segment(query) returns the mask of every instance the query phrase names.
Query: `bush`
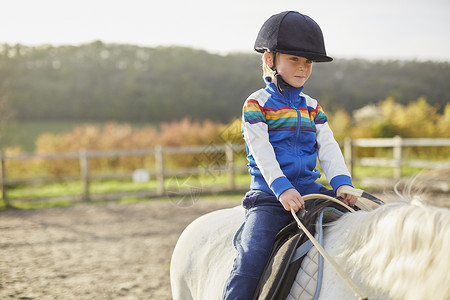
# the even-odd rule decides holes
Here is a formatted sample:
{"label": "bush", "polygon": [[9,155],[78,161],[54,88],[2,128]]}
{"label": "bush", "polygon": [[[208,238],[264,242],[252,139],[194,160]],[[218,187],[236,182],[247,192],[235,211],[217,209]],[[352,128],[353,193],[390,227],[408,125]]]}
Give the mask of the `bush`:
{"label": "bush", "polygon": [[[210,121],[198,122],[186,118],[177,122],[161,123],[159,131],[153,127],[134,129],[128,124],[108,123],[102,127],[95,125],[85,125],[74,129],[70,132],[59,134],[46,133],[38,137],[36,144],[36,153],[47,153],[78,152],[82,150],[143,149],[153,148],[158,145],[169,147],[177,147],[193,145],[206,145],[212,143],[225,143],[218,137],[226,125],[214,123]],[[155,165],[154,156],[139,156],[103,157],[90,159],[90,166],[93,173],[117,171],[131,171],[139,168],[154,169]],[[54,159],[51,164],[45,163],[41,164],[41,170],[45,168],[45,173],[55,176],[75,175],[79,173],[79,161],[75,159]],[[176,155],[166,155],[165,162],[169,167],[192,167],[196,164],[194,154],[182,156]]]}

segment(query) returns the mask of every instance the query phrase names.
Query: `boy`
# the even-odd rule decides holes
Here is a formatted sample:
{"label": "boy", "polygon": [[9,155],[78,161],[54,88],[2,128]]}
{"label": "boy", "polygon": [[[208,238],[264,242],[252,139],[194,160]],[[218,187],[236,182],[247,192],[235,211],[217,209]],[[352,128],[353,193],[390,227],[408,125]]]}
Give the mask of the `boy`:
{"label": "boy", "polygon": [[[232,271],[224,288],[223,299],[251,299],[271,252],[276,234],[293,220],[289,209],[297,210],[306,208],[302,195],[313,193],[323,193],[335,196],[340,194],[340,188],[346,185],[352,186],[351,179],[339,147],[327,122],[326,116],[317,101],[302,93],[303,86],[310,76],[313,62],[328,62],[333,60],[326,55],[322,33],[317,23],[309,17],[293,11],[287,11],[272,16],[263,24],[255,43],[255,50],[263,54],[263,68],[266,87],[252,94],[245,102],[243,110],[242,129],[247,148],[249,172],[252,176],[250,190],[242,200],[247,212],[236,259]],[[327,189],[315,181],[321,176],[319,171],[315,169],[317,156],[333,191]],[[344,202],[352,206],[356,201],[356,196],[345,195]]]}

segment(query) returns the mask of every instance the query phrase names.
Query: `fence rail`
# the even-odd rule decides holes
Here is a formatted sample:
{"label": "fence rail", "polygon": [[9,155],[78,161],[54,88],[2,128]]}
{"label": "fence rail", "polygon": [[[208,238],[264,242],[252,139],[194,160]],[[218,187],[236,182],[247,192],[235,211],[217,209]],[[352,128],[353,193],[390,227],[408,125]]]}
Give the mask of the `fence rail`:
{"label": "fence rail", "polygon": [[[406,138],[402,138],[398,135],[393,138],[363,139],[345,139],[344,144],[344,154],[347,166],[352,175],[353,173],[354,165],[371,166],[381,166],[394,167],[394,179],[399,180],[402,176],[402,166],[409,166],[421,168],[435,168],[443,166],[442,162],[437,162],[421,160],[406,160],[403,156],[403,148],[408,147],[450,147],[450,139],[440,138],[424,138],[420,139]],[[381,148],[379,147],[389,148],[393,148],[393,158],[376,158],[372,157],[368,158],[358,158],[355,153],[356,153],[355,148]]]}
{"label": "fence rail", "polygon": [[[235,176],[236,172],[245,169],[245,165],[235,166],[235,154],[245,150],[243,145],[228,145],[177,147],[166,147],[158,146],[152,149],[117,150],[99,151],[83,150],[79,152],[63,153],[6,155],[0,153],[0,181],[1,197],[6,206],[10,206],[7,190],[11,184],[63,180],[78,180],[82,182],[82,191],[80,195],[71,195],[57,198],[64,199],[88,201],[98,199],[110,199],[123,197],[127,195],[148,196],[162,196],[168,193],[165,186],[167,178],[181,174],[192,175],[200,174],[205,171],[200,167],[185,169],[179,169],[171,170],[166,168],[165,164],[164,155],[169,154],[173,155],[198,154],[206,151],[221,153],[225,156],[225,164],[214,170],[227,173],[227,182],[225,186],[210,188],[202,188],[203,192],[213,192],[234,191],[240,189],[236,184]],[[394,178],[399,179],[402,175],[402,166],[411,166],[423,168],[429,168],[440,167],[443,163],[420,160],[406,160],[403,156],[403,148],[415,146],[424,147],[450,147],[450,139],[404,139],[400,137],[372,139],[345,139],[344,144],[344,156],[349,170],[353,174],[354,165],[373,166],[385,166],[394,167]],[[92,180],[110,178],[130,178],[132,172],[96,175],[91,174],[90,159],[100,157],[142,156],[155,156],[155,170],[146,170],[150,176],[156,178],[156,190],[136,191],[96,194],[91,193],[90,186]],[[6,166],[6,161],[38,159],[49,160],[62,158],[79,159],[80,171],[79,176],[53,177],[17,178],[9,178]],[[355,148],[382,147],[393,148],[393,158],[377,158],[371,157],[357,158]],[[26,199],[30,201],[45,201],[51,198],[44,198]]]}

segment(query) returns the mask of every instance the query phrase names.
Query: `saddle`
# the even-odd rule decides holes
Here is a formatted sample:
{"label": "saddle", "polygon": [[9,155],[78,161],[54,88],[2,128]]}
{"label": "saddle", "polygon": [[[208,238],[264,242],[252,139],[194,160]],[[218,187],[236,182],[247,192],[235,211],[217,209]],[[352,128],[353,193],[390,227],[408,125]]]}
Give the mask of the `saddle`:
{"label": "saddle", "polygon": [[[273,249],[268,262],[261,277],[252,300],[265,300],[286,299],[296,279],[299,270],[306,255],[313,246],[304,232],[300,229],[295,221],[294,221],[281,230],[277,235]],[[348,211],[343,207],[331,201],[326,200],[315,207],[303,216],[299,216],[302,222],[313,235],[318,231],[323,229],[315,227],[320,217],[320,223],[327,223],[335,220]],[[312,295],[308,298],[312,298],[316,289],[320,290],[321,276],[321,272],[319,267],[320,278],[316,279],[317,283],[313,290]],[[328,211],[328,213],[324,215],[324,211]],[[320,260],[321,256],[318,264],[323,264]]]}

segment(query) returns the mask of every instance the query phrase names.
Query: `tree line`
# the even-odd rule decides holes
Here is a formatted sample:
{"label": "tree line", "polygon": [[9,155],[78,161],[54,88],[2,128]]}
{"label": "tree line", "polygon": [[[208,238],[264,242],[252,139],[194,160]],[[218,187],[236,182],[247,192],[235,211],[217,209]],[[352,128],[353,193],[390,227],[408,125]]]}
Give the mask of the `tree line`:
{"label": "tree line", "polygon": [[[243,101],[249,94],[263,86],[260,55],[251,53],[234,53],[226,55],[219,55],[196,49],[180,47],[159,47],[153,48],[121,44],[108,44],[98,41],[82,45],[53,46],[49,45],[33,46],[0,44],[0,101],[3,105],[2,116],[6,106],[16,120],[57,120],[142,122],[155,123],[178,120],[187,117],[197,120],[212,120],[226,123],[240,115]],[[345,110],[349,112],[369,104],[374,104],[391,96],[398,104],[406,104],[424,96],[429,103],[442,111],[450,99],[450,62],[388,61],[372,61],[357,59],[337,59],[332,63],[319,63],[314,65],[312,75],[303,91],[317,99],[327,111]]]}

